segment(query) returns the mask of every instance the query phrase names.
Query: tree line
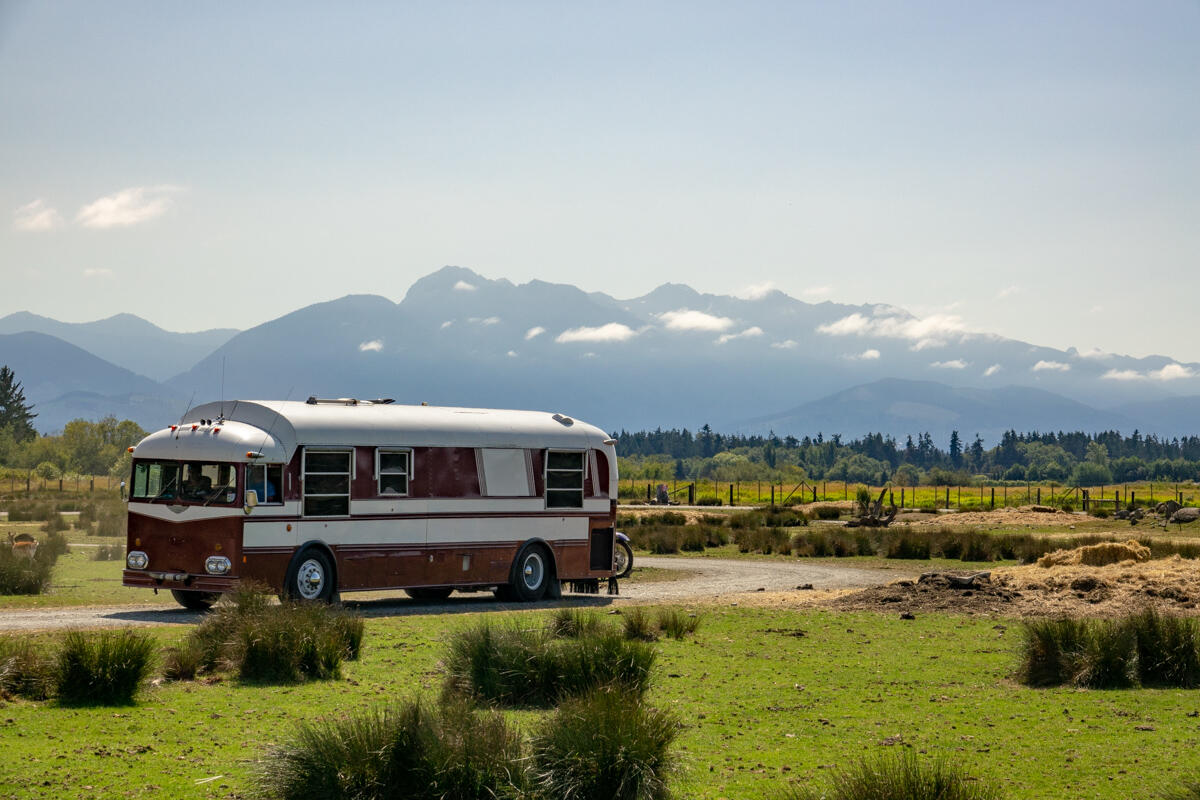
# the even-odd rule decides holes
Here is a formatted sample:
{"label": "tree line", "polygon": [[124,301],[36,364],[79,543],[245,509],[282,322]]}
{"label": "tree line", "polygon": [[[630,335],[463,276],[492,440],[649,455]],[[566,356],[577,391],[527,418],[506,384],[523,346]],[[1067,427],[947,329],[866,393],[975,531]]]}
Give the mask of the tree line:
{"label": "tree line", "polygon": [[966,485],[980,481],[1049,481],[1084,486],[1143,481],[1188,481],[1200,479],[1200,436],[1167,439],[1134,431],[1130,436],[1117,432],[1005,432],[997,445],[988,448],[977,433],[969,443],[954,430],[944,448],[935,443],[928,432],[907,436],[903,442],[879,432],[848,440],[839,435],[796,436],[721,434],[706,424],[693,434],[687,428],[614,433],[623,476],[648,479],[785,480],[837,480],[881,485],[890,481],[896,485]]}
{"label": "tree line", "polygon": [[31,424],[37,415],[25,397],[22,385],[8,366],[1,366],[0,371],[0,467],[32,474],[46,480],[54,480],[66,474],[123,476],[128,473],[130,460],[127,449],[146,436],[146,431],[134,422],[110,416],[95,422],[78,418],[66,424],[61,434],[40,436]]}

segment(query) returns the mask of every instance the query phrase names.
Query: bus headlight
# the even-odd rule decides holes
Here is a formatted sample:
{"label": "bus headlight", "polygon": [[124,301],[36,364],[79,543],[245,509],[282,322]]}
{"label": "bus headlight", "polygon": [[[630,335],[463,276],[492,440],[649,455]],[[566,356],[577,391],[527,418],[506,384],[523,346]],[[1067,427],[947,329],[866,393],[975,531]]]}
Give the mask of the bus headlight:
{"label": "bus headlight", "polygon": [[229,572],[231,568],[231,561],[227,557],[221,556],[211,556],[206,559],[205,566],[207,572],[216,575],[223,575]]}
{"label": "bus headlight", "polygon": [[127,564],[129,568],[141,570],[147,568],[149,560],[147,554],[141,551],[130,551],[127,556]]}

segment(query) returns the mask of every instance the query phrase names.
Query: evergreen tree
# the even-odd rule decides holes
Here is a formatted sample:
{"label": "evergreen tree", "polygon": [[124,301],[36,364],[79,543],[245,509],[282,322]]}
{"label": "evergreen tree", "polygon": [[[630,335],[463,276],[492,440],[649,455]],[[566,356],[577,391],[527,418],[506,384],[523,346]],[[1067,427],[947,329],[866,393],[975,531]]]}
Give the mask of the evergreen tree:
{"label": "evergreen tree", "polygon": [[18,442],[35,437],[36,433],[30,421],[38,415],[32,412],[32,407],[26,400],[20,382],[16,381],[14,373],[7,365],[0,367],[0,428],[8,428],[14,440]]}
{"label": "evergreen tree", "polygon": [[951,463],[955,468],[960,468],[962,461],[962,447],[960,438],[957,430],[953,430],[950,438],[949,447],[949,455]]}

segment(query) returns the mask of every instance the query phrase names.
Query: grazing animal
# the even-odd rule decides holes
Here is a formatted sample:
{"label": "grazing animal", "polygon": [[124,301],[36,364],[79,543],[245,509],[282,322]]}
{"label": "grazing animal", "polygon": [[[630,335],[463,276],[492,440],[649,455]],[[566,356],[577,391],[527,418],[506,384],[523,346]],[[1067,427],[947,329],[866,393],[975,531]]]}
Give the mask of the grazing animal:
{"label": "grazing animal", "polygon": [[15,536],[10,532],[8,538],[13,553],[16,557],[32,560],[36,552],[38,546],[38,542],[32,535],[25,533],[19,534]]}

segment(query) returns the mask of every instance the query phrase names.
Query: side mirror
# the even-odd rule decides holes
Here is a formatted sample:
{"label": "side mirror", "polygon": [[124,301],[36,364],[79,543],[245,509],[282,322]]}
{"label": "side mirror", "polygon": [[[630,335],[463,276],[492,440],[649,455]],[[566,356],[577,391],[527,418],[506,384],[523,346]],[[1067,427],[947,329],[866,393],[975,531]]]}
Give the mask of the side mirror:
{"label": "side mirror", "polygon": [[252,490],[246,490],[244,500],[244,513],[248,515],[258,504],[258,495],[256,490],[250,489]]}

